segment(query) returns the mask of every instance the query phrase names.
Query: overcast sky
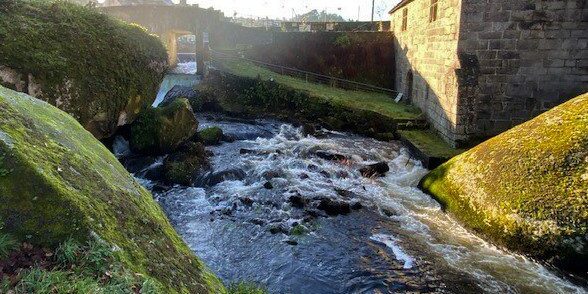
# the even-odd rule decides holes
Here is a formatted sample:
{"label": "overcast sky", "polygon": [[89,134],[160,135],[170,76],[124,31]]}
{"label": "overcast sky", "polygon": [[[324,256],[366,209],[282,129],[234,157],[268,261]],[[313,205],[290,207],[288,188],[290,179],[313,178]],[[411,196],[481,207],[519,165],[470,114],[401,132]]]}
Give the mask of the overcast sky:
{"label": "overcast sky", "polygon": [[[330,13],[337,13],[341,15],[346,19],[358,20],[358,6],[359,8],[359,20],[370,20],[372,0],[187,0],[191,4],[198,4],[204,8],[213,7],[224,12],[226,16],[231,17],[236,12],[238,17],[267,17],[279,19],[292,17],[293,11],[297,14],[302,14],[313,9],[321,10],[325,10]],[[387,20],[388,16],[387,12],[400,0],[375,0],[375,20]],[[179,0],[173,1],[178,2]]]}

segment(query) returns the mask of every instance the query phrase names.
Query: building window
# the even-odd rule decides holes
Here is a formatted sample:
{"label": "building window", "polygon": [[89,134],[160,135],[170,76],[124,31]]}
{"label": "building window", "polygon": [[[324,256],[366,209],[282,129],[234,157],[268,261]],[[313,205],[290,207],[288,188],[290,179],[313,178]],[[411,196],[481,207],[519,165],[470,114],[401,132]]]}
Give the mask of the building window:
{"label": "building window", "polygon": [[430,17],[429,21],[432,22],[436,21],[438,17],[438,0],[431,0],[430,13]]}
{"label": "building window", "polygon": [[407,23],[408,9],[406,8],[404,8],[402,14],[402,22],[401,31],[406,31],[407,27]]}

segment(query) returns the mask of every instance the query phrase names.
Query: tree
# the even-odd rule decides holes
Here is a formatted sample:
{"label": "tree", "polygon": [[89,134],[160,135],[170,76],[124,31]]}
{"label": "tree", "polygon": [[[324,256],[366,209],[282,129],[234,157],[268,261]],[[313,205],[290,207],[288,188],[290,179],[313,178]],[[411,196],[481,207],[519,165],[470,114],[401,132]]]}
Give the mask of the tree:
{"label": "tree", "polygon": [[290,21],[305,22],[346,22],[344,18],[338,14],[328,13],[325,11],[318,12],[318,10],[314,9],[304,14],[298,15],[290,19],[292,20]]}

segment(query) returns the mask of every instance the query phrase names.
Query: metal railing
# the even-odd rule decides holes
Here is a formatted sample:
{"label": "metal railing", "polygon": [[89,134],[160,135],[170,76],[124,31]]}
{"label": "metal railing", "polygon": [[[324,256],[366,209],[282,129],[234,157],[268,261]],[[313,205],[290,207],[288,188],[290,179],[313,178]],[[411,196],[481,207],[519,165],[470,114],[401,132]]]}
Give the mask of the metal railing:
{"label": "metal railing", "polygon": [[268,69],[278,74],[292,76],[303,80],[308,83],[313,83],[322,84],[337,88],[348,90],[363,91],[381,93],[394,97],[398,100],[402,97],[399,91],[373,85],[358,82],[321,74],[311,72],[284,66],[272,64],[247,58],[243,56],[238,56],[231,54],[211,50],[211,58],[213,62],[218,63],[218,67],[222,67],[223,61],[230,59],[244,60]]}

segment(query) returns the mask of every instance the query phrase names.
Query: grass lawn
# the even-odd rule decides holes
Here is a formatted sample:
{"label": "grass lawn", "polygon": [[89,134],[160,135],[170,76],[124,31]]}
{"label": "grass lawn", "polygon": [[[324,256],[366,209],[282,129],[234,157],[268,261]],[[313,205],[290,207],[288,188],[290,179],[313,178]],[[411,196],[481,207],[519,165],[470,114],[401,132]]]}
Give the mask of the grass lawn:
{"label": "grass lawn", "polygon": [[403,103],[398,103],[394,102],[393,97],[380,93],[346,90],[325,85],[307,82],[302,79],[276,73],[245,60],[231,59],[222,61],[227,70],[236,75],[254,78],[259,77],[265,80],[272,78],[277,82],[299,90],[309,91],[311,95],[336,101],[352,108],[373,111],[385,116],[400,120],[413,119],[421,119],[421,111],[416,107]]}
{"label": "grass lawn", "polygon": [[453,148],[446,143],[439,135],[430,130],[399,130],[398,132],[400,136],[411,142],[416,147],[421,151],[427,155],[440,158],[446,158],[448,159],[457,155],[465,151],[465,149],[457,149]]}

